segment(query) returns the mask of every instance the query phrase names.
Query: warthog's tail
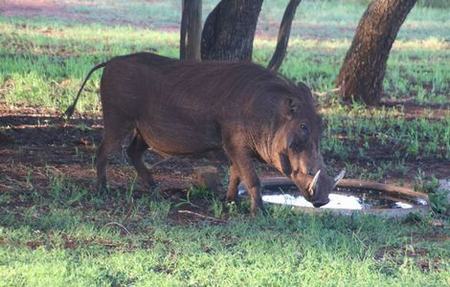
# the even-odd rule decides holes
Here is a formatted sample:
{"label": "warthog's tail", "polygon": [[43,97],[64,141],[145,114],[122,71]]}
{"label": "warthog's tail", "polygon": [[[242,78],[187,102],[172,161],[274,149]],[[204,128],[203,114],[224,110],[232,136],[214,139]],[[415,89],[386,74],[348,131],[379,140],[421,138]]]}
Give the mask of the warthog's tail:
{"label": "warthog's tail", "polygon": [[109,61],[105,62],[104,62],[97,65],[90,70],[87,76],[81,86],[78,92],[74,101],[66,110],[63,115],[63,118],[70,119],[70,118],[73,114],[75,110],[75,107],[77,103],[81,93],[85,85],[92,74],[92,73],[98,69],[105,67],[108,62]]}

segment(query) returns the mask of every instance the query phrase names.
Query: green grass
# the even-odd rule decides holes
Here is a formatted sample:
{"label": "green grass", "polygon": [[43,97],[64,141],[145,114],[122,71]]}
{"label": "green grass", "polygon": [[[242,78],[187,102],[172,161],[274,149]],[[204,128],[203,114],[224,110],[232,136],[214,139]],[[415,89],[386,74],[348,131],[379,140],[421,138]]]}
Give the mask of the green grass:
{"label": "green grass", "polygon": [[[444,217],[445,228],[431,225],[436,215],[398,220],[389,220],[366,216],[343,217],[302,215],[282,207],[272,207],[268,218],[248,218],[248,205],[224,206],[217,196],[205,190],[192,189],[187,198],[177,201],[162,199],[155,195],[134,193],[133,181],[125,188],[113,190],[107,195],[100,195],[66,175],[45,173],[47,186],[35,178],[34,166],[30,166],[21,192],[0,191],[0,286],[231,286],[450,286],[450,262],[449,219]],[[70,15],[78,15],[81,21],[69,17],[47,16],[29,18],[0,16],[0,100],[13,107],[44,107],[62,112],[72,101],[82,81],[92,66],[114,56],[145,50],[153,50],[162,55],[178,57],[179,1],[123,1],[101,0],[97,2],[64,0]],[[426,189],[429,181],[418,167],[423,161],[445,163],[450,160],[450,117],[434,118],[428,115],[406,118],[403,107],[368,109],[358,104],[343,107],[332,94],[319,99],[326,124],[321,149],[330,165],[346,166],[349,176],[382,181],[394,173],[400,183],[406,178],[416,178],[417,184]],[[386,97],[397,99],[413,98],[416,104],[442,106],[450,104],[450,29],[449,10],[429,8],[416,6],[402,28],[389,58],[385,84]],[[311,1],[303,0],[294,24],[287,57],[280,71],[294,81],[304,81],[316,91],[323,92],[331,89],[358,21],[366,6],[357,1]],[[265,65],[274,49],[277,27],[287,0],[265,1],[260,20],[258,37],[255,42],[254,61]],[[206,200],[204,212],[219,218],[231,217],[225,226],[200,221],[194,224],[180,223],[173,219],[177,209],[198,205],[200,198]],[[76,110],[87,116],[98,116],[101,109],[97,95],[101,73],[97,72],[88,84]],[[204,17],[217,1],[204,1]],[[441,193],[435,192],[437,203],[446,200]],[[129,233],[113,222],[122,223]],[[7,180],[0,173],[0,183]],[[411,164],[416,168],[409,174]]]}
{"label": "green grass", "polygon": [[[178,53],[178,36],[176,32],[161,32],[151,26],[150,28],[117,25],[113,27],[101,24],[74,24],[60,19],[56,21],[38,18],[31,22],[25,19],[2,17],[1,22],[1,51],[2,59],[0,85],[6,86],[5,99],[10,103],[20,102],[60,108],[67,106],[70,99],[69,95],[75,92],[81,80],[92,65],[116,55],[145,50],[156,49],[159,54],[176,57]],[[432,9],[416,7],[406,22],[392,51],[385,80],[386,93],[392,98],[415,97],[419,103],[450,103],[448,92],[450,88],[448,61],[450,57],[449,33],[450,25],[446,10]],[[354,28],[364,8],[362,5],[338,5],[332,9],[334,2],[306,2],[299,11],[300,22],[294,27],[288,55],[282,67],[281,72],[291,78],[305,81],[316,90],[327,90],[331,88],[346,51],[349,47]],[[268,40],[256,39],[254,61],[263,64],[268,62],[274,47],[274,39]],[[154,12],[159,6],[147,5],[149,15],[155,17],[151,22],[176,24],[179,16],[176,9],[160,9],[173,11],[168,20],[164,14]],[[283,11],[284,1],[279,1],[273,10],[263,9],[260,22],[262,31],[267,23],[277,20]],[[134,14],[143,15],[144,9],[140,9],[141,1],[121,11],[120,16],[103,11],[101,4],[98,13],[105,17],[109,15],[131,19],[140,18]],[[91,96],[84,99],[79,108],[82,111],[98,111],[96,98]],[[122,8],[120,2],[109,9]],[[306,11],[321,11],[313,16]],[[14,90],[8,89],[8,84],[17,86]],[[98,75],[92,81],[98,83]],[[276,26],[267,33],[276,31]],[[33,81],[32,88],[26,85]],[[105,6],[110,3],[103,0]],[[171,3],[163,3],[164,7]]]}
{"label": "green grass", "polygon": [[[22,19],[0,18],[1,46],[0,84],[3,98],[8,104],[19,105],[43,106],[63,111],[71,102],[88,70],[97,63],[118,55],[145,50],[155,50],[160,54],[177,58],[178,34],[128,27],[106,27],[102,25],[74,25],[52,24],[45,21],[36,21],[29,23]],[[406,120],[401,117],[402,111],[367,113],[367,109],[359,108],[351,109],[352,117],[347,117],[348,109],[335,104],[330,108],[325,110],[324,114],[329,124],[324,137],[324,150],[342,158],[357,151],[363,155],[370,151],[373,144],[388,148],[397,147],[395,157],[428,158],[448,159],[450,154],[448,127],[449,118],[439,121],[423,119]],[[399,40],[395,45],[388,63],[388,69],[385,81],[385,91],[388,97],[399,99],[413,97],[418,104],[450,104],[450,70],[448,63],[450,56],[450,46],[446,39],[432,37],[425,40]],[[317,39],[304,40],[293,37],[289,49],[289,53],[281,69],[282,73],[295,81],[304,81],[317,91],[326,91],[333,88],[333,82],[350,40]],[[97,92],[101,73],[97,72],[89,83],[77,107],[77,111],[98,113],[100,109]],[[275,42],[257,38],[255,45],[254,60],[263,65],[269,61]],[[368,145],[349,145],[371,136],[374,132],[380,136]],[[347,141],[337,140],[339,134],[347,134]]]}
{"label": "green grass", "polygon": [[[32,186],[17,199],[3,192],[2,199],[4,206],[0,211],[0,286],[125,286],[200,286],[211,285],[230,286],[234,285],[319,286],[447,286],[450,273],[450,241],[428,241],[427,236],[445,231],[432,228],[427,217],[398,221],[365,216],[346,217],[301,215],[282,207],[271,207],[269,217],[249,218],[243,211],[228,213],[231,217],[226,225],[217,225],[200,222],[196,224],[177,224],[167,219],[169,209],[174,209],[174,202],[161,199],[155,200],[148,194],[134,196],[122,190],[114,190],[107,196],[80,191],[80,187],[66,179],[49,173],[50,189],[45,193],[36,193]],[[204,197],[204,191],[194,191],[191,200]],[[208,195],[211,210],[216,199]],[[112,222],[123,222],[127,231]]]}

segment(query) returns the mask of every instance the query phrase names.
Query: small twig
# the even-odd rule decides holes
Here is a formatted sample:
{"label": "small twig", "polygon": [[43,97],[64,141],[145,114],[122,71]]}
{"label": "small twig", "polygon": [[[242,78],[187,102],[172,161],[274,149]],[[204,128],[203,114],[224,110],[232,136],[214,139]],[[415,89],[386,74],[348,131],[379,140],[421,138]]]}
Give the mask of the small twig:
{"label": "small twig", "polygon": [[191,202],[190,200],[186,199],[187,200],[181,199],[181,201],[174,206],[176,207],[181,206],[185,204],[187,204],[195,208],[201,208],[201,207]]}
{"label": "small twig", "polygon": [[14,190],[15,189],[11,186],[9,186],[2,184],[0,184],[0,187],[5,188],[10,190]]}
{"label": "small twig", "polygon": [[46,166],[47,171],[48,170],[51,170],[55,172],[56,174],[60,175],[64,175],[64,173],[60,171],[60,170],[53,166]]}
{"label": "small twig", "polygon": [[25,184],[21,181],[15,179],[5,175],[6,176],[4,176],[7,181],[12,182],[16,185],[20,187],[21,188],[27,188],[26,184]]}
{"label": "small twig", "polygon": [[125,226],[117,222],[110,222],[106,224],[102,227],[105,227],[113,225],[119,226],[121,228],[128,234],[126,235],[131,235],[131,234]]}
{"label": "small twig", "polygon": [[193,215],[204,219],[218,222],[222,223],[226,223],[228,221],[217,218],[205,215],[188,210],[178,210],[178,213],[187,214]]}
{"label": "small twig", "polygon": [[312,91],[312,94],[317,97],[321,97],[325,96],[330,93],[336,93],[336,92],[340,91],[340,87],[339,87],[323,92]]}
{"label": "small twig", "polygon": [[408,97],[406,98],[396,99],[392,99],[390,98],[381,100],[380,104],[388,106],[397,105],[403,104],[410,103],[414,102],[415,98],[416,97]]}

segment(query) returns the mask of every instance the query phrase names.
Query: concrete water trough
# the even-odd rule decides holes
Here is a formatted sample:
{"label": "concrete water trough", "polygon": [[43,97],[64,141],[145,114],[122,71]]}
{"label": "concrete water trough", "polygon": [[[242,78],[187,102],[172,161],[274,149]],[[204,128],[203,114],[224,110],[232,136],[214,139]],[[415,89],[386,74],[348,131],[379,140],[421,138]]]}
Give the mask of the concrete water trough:
{"label": "concrete water trough", "polygon": [[[408,188],[379,183],[370,181],[365,181],[354,179],[342,179],[334,190],[330,195],[330,203],[319,208],[315,208],[303,197],[298,189],[291,180],[285,177],[266,177],[261,179],[263,201],[267,204],[279,204],[290,206],[295,209],[302,212],[315,213],[329,212],[334,214],[351,215],[356,213],[363,214],[370,214],[388,217],[403,217],[413,213],[419,213],[423,214],[428,213],[430,209],[430,205],[426,194],[414,191]],[[239,187],[239,196],[248,197],[245,188],[242,184]]]}

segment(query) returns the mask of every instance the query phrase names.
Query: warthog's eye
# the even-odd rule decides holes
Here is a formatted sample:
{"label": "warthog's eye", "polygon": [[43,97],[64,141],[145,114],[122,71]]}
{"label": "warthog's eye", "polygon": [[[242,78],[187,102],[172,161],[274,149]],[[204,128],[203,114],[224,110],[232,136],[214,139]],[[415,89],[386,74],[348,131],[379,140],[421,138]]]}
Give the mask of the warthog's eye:
{"label": "warthog's eye", "polygon": [[310,131],[309,130],[306,124],[302,123],[301,122],[300,127],[302,130],[303,131],[306,133]]}

